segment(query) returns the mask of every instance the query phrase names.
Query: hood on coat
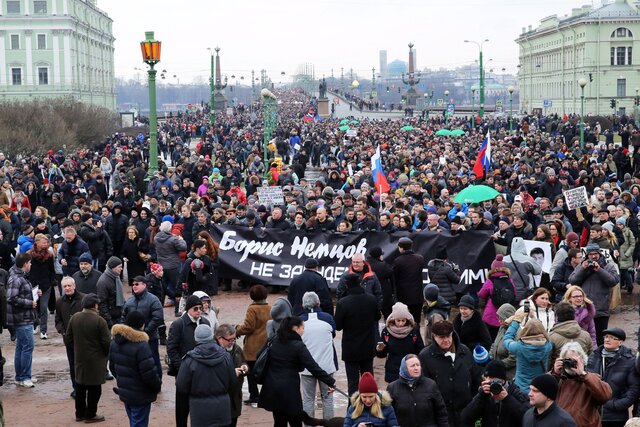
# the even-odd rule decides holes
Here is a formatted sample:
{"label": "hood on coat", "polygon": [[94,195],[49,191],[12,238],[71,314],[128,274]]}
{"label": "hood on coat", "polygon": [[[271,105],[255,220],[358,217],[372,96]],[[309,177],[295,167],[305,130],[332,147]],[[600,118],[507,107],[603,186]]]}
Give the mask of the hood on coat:
{"label": "hood on coat", "polygon": [[116,342],[120,344],[125,341],[136,342],[148,342],[149,338],[145,332],[131,328],[131,327],[124,324],[117,324],[112,327],[111,331],[113,338]]}
{"label": "hood on coat", "polygon": [[[386,391],[378,391],[378,395],[380,398],[382,406],[389,406],[391,405],[393,400],[389,393]],[[359,391],[357,391],[351,396],[350,401],[351,405],[354,406],[358,399],[360,395]]]}
{"label": "hood on coat", "polygon": [[435,269],[448,269],[446,268],[452,269],[452,267],[450,263],[445,260],[435,258],[435,259],[430,260],[427,265],[430,270]]}
{"label": "hood on coat", "polygon": [[490,278],[494,276],[504,276],[511,277],[511,271],[509,268],[505,267],[501,267],[499,268],[491,269],[488,273],[488,277]]}
{"label": "hood on coat", "polygon": [[226,351],[214,342],[208,342],[206,343],[198,343],[195,348],[187,353],[187,356],[197,360],[201,363],[209,367],[217,366],[224,362],[224,358]]}
{"label": "hood on coat", "polygon": [[498,308],[496,312],[499,318],[503,320],[505,320],[514,315],[516,311],[516,308],[510,304],[506,303],[505,303]]}
{"label": "hood on coat", "polygon": [[271,314],[271,318],[275,321],[279,322],[283,320],[283,319],[292,315],[292,307],[290,303],[287,298],[280,297],[273,303],[270,314]]}
{"label": "hood on coat", "polygon": [[512,260],[523,262],[531,260],[534,260],[528,255],[524,241],[521,237],[517,237],[512,240],[510,256]]}
{"label": "hood on coat", "polygon": [[566,321],[557,323],[552,327],[550,332],[554,332],[562,336],[573,340],[577,339],[583,330],[575,320]]}

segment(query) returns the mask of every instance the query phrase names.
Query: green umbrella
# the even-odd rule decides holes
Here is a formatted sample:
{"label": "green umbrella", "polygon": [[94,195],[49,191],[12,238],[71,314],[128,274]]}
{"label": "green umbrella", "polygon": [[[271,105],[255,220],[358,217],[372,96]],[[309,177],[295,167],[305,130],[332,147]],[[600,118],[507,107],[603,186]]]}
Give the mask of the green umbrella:
{"label": "green umbrella", "polygon": [[349,123],[349,119],[344,119],[339,122],[342,125],[348,124]]}
{"label": "green umbrella", "polygon": [[342,126],[341,125],[338,129],[341,131],[345,131],[350,130],[350,127],[346,125]]}
{"label": "green umbrella", "polygon": [[353,124],[357,124],[355,125],[359,124],[359,121],[357,120],[351,120],[350,123]]}
{"label": "green umbrella", "polygon": [[459,193],[454,197],[454,202],[459,203],[478,203],[489,200],[493,200],[493,199],[500,194],[494,189],[490,187],[483,185],[473,185],[466,188]]}
{"label": "green umbrella", "polygon": [[401,130],[407,131],[411,131],[415,129],[413,126],[410,126],[409,125],[402,127]]}
{"label": "green umbrella", "polygon": [[460,136],[465,134],[466,133],[462,130],[460,129],[456,129],[452,131],[451,130],[451,135],[456,136]]}
{"label": "green umbrella", "polygon": [[451,136],[451,131],[450,131],[447,129],[441,129],[436,132],[436,136]]}

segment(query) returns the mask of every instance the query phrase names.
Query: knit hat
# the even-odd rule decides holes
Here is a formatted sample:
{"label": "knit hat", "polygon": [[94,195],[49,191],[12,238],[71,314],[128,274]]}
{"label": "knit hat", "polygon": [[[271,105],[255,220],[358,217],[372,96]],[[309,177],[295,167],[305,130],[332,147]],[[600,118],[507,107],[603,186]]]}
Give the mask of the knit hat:
{"label": "knit hat", "polygon": [[345,276],[345,283],[347,287],[353,287],[360,286],[361,280],[360,276],[354,273],[350,273]]}
{"label": "knit hat", "polygon": [[152,274],[159,273],[157,272],[163,271],[163,266],[159,263],[150,263],[150,269]]}
{"label": "knit hat", "polygon": [[534,387],[540,391],[544,395],[551,400],[555,400],[557,396],[559,386],[557,381],[552,375],[548,374],[543,374],[538,376],[533,379],[530,385]]}
{"label": "knit hat", "polygon": [[566,237],[566,241],[568,244],[579,240],[579,236],[574,232],[569,232]]}
{"label": "knit hat", "polygon": [[107,267],[110,269],[116,268],[122,264],[122,260],[119,258],[115,256],[111,256],[107,262]]}
{"label": "knit hat", "polygon": [[367,393],[378,393],[378,386],[373,376],[370,372],[365,372],[361,377],[358,386],[358,391],[360,394]]}
{"label": "knit hat", "polygon": [[485,365],[491,360],[487,351],[484,347],[478,344],[475,348],[474,347],[473,354],[474,362],[478,365]]}
{"label": "knit hat", "polygon": [[186,300],[185,309],[187,311],[192,308],[196,306],[202,306],[202,304],[201,299],[194,295],[190,295]]}
{"label": "knit hat", "polygon": [[84,252],[79,256],[78,261],[80,263],[93,263],[93,260],[91,255],[90,252]]}
{"label": "knit hat", "polygon": [[423,294],[425,300],[430,302],[437,301],[437,300],[439,296],[439,290],[438,286],[432,283],[424,287]]}
{"label": "knit hat", "polygon": [[81,215],[81,221],[84,222],[85,222],[91,219],[92,218],[92,214],[88,213],[85,213]]}
{"label": "knit hat", "polygon": [[511,223],[510,219],[506,216],[502,216],[501,218],[500,216],[500,221],[502,221],[506,223],[508,225],[512,224]]}
{"label": "knit hat", "polygon": [[23,226],[22,230],[22,234],[26,236],[32,233],[34,230],[33,226],[26,224],[28,225]]}
{"label": "knit hat", "polygon": [[462,224],[462,221],[460,217],[456,216],[452,219],[451,220],[451,224],[455,224],[453,223],[460,225]]}
{"label": "knit hat", "polygon": [[608,221],[602,225],[602,228],[607,230],[610,233],[612,233],[614,228],[614,224],[609,221]]}
{"label": "knit hat", "polygon": [[204,265],[204,263],[201,259],[195,258],[190,264],[190,268],[193,270],[199,270],[203,269]]}
{"label": "knit hat", "polygon": [[431,329],[432,334],[439,336],[447,336],[451,334],[452,334],[453,330],[454,330],[453,325],[450,321],[446,320],[445,320],[438,322],[434,323]]}
{"label": "knit hat", "polygon": [[141,329],[145,322],[144,321],[144,315],[139,311],[136,310],[132,311],[127,314],[125,322],[127,326],[129,326],[134,329]]}
{"label": "knit hat", "polygon": [[505,268],[505,265],[503,259],[503,255],[501,254],[497,254],[495,259],[491,264],[491,269],[494,270],[502,268]]}
{"label": "knit hat", "polygon": [[208,325],[204,324],[201,324],[196,327],[194,334],[195,342],[198,343],[204,343],[213,342],[214,336],[212,328]]}
{"label": "knit hat", "polygon": [[623,224],[621,225],[626,225],[626,220],[628,219],[624,216],[620,217],[621,218],[616,219],[616,225]]}
{"label": "knit hat", "polygon": [[305,264],[304,265],[305,269],[313,269],[318,268],[319,264],[317,260],[313,258],[309,258],[305,260]]}
{"label": "knit hat", "polygon": [[412,315],[409,311],[407,305],[401,302],[397,302],[392,306],[392,311],[387,320],[403,319],[407,319],[408,323],[414,324],[414,320]]}
{"label": "knit hat", "polygon": [[99,304],[100,301],[97,295],[93,293],[89,293],[84,296],[82,300],[82,308],[87,309],[95,307],[96,304]]}
{"label": "knit hat", "polygon": [[461,298],[459,303],[459,307],[465,307],[469,308],[473,310],[476,309],[476,302],[472,296],[467,294]]}
{"label": "knit hat", "polygon": [[484,376],[494,378],[505,380],[507,379],[507,371],[506,367],[502,361],[498,360],[492,360],[485,366]]}
{"label": "knit hat", "polygon": [[163,222],[167,221],[171,223],[172,224],[174,224],[174,220],[173,216],[169,215],[165,215],[164,217],[163,215],[161,222]]}
{"label": "knit hat", "polygon": [[600,246],[596,243],[588,243],[588,245],[586,247],[586,251],[587,255],[594,252],[600,253]]}
{"label": "knit hat", "polygon": [[483,214],[483,218],[486,220],[491,221],[493,221],[493,216],[490,211],[485,211]]}
{"label": "knit hat", "polygon": [[499,319],[501,320],[505,320],[514,315],[516,311],[515,306],[514,308],[511,304],[505,303],[498,308],[496,313],[497,313]]}

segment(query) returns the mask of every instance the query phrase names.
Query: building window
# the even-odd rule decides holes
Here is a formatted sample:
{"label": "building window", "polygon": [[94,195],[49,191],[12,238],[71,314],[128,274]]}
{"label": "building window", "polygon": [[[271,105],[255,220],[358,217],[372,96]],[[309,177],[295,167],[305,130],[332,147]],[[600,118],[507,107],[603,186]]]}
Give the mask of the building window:
{"label": "building window", "polygon": [[20,8],[20,1],[11,0],[7,0],[6,4],[7,8],[7,14],[19,14],[21,13]]}
{"label": "building window", "polygon": [[48,68],[46,67],[38,67],[38,84],[41,85],[48,85]]}
{"label": "building window", "polygon": [[626,53],[626,48],[624,47],[618,47],[617,50],[616,61],[616,65],[625,65]]}
{"label": "building window", "polygon": [[620,38],[629,37],[633,37],[632,33],[629,29],[621,27],[622,28],[618,28],[611,33],[612,38],[616,37]]}
{"label": "building window", "polygon": [[37,34],[37,49],[40,50],[44,50],[47,48],[46,41],[46,34]]}
{"label": "building window", "polygon": [[617,79],[617,97],[619,98],[626,97],[626,79]]}
{"label": "building window", "polygon": [[632,65],[632,47],[628,47],[627,50],[627,65]]}
{"label": "building window", "polygon": [[10,36],[10,40],[11,50],[19,50],[20,48],[20,36],[17,34],[11,34]]}
{"label": "building window", "polygon": [[34,13],[39,14],[46,14],[47,12],[47,1],[45,0],[34,0],[33,4],[34,6]]}
{"label": "building window", "polygon": [[22,69],[20,68],[11,68],[12,81],[12,85],[22,85]]}

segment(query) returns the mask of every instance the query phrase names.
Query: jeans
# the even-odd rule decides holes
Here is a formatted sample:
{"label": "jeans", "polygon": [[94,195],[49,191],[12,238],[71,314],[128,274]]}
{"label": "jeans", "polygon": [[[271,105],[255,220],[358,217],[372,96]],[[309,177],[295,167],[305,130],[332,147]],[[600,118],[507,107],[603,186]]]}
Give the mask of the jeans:
{"label": "jeans", "polygon": [[170,298],[168,299],[175,301],[176,288],[179,277],[179,268],[173,269],[165,269],[163,277],[165,294]]}
{"label": "jeans", "polygon": [[29,324],[30,325],[17,326],[15,327],[16,341],[16,346],[14,358],[14,363],[16,375],[15,378],[16,381],[23,381],[31,379],[32,363],[32,356],[34,348],[33,325]]}
{"label": "jeans", "polygon": [[160,360],[159,349],[159,341],[158,339],[148,340],[149,345],[158,373],[159,376],[162,377],[162,368]]}
{"label": "jeans", "polygon": [[125,408],[129,419],[130,427],[148,427],[151,408],[150,402],[149,404],[137,406],[138,405],[131,405],[125,404]]}
{"label": "jeans", "polygon": [[373,375],[373,359],[369,359],[361,361],[353,361],[345,362],[345,370],[347,377],[348,387],[348,391],[349,397],[358,390],[358,385],[361,375],[365,372],[369,372]]}
{"label": "jeans", "polygon": [[75,373],[75,367],[74,350],[73,345],[65,345],[66,349],[67,358],[68,360],[71,380],[74,391],[76,390]]}
{"label": "jeans", "polygon": [[53,290],[51,287],[47,290],[42,292],[42,296],[39,298],[38,305],[40,324],[40,333],[47,333],[47,325],[49,312],[48,310],[49,300]]}
{"label": "jeans", "polygon": [[87,419],[96,416],[98,403],[101,396],[101,385],[85,385],[77,384],[76,388],[75,409],[77,418],[83,418]]}
{"label": "jeans", "polygon": [[327,420],[334,417],[333,394],[328,392],[329,386],[321,382],[311,375],[301,375],[301,379],[303,402],[303,409],[310,417],[314,418],[315,414],[316,384],[319,384],[320,388],[320,394],[322,399],[323,415],[323,419]]}

